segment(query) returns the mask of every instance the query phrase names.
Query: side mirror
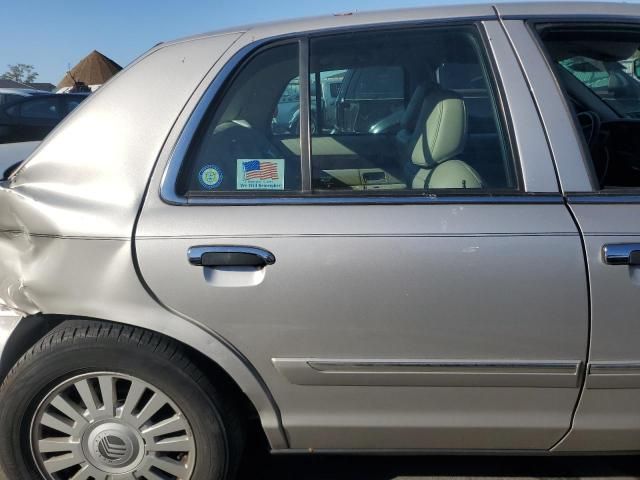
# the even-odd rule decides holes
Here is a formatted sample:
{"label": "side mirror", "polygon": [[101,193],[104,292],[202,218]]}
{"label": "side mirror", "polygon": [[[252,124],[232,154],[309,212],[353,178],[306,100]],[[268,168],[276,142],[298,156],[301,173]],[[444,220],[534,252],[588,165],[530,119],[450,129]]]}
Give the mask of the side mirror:
{"label": "side mirror", "polygon": [[5,181],[9,179],[19,168],[22,165],[23,161],[22,159],[21,161],[17,162],[6,169],[2,175],[0,179],[0,181]]}
{"label": "side mirror", "polygon": [[633,73],[635,77],[640,79],[640,59],[635,59],[633,63]]}

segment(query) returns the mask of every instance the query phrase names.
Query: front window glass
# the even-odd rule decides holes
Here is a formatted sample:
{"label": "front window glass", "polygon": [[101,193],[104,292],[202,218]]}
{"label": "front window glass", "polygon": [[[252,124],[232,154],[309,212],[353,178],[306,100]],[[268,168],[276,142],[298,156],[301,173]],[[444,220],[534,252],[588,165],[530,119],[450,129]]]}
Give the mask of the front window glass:
{"label": "front window glass", "polygon": [[624,189],[640,187],[640,87],[640,28],[624,25],[571,24],[567,25],[541,25],[539,29],[541,38],[554,65],[558,79],[564,88],[568,103],[574,109],[579,129],[583,133],[600,189]]}
{"label": "front window glass", "polygon": [[596,51],[559,60],[559,65],[568,71],[619,114],[629,118],[640,118],[640,81],[633,66],[638,66],[638,73],[640,73],[640,51],[636,48],[628,58],[616,60],[607,59],[603,60],[599,59]]}

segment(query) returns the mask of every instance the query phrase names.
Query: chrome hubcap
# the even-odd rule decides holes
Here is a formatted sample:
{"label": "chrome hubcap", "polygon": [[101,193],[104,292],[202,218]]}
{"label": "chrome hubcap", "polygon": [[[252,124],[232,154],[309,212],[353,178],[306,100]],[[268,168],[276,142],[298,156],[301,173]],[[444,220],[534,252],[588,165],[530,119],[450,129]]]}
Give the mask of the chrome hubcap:
{"label": "chrome hubcap", "polygon": [[36,411],[31,428],[31,446],[34,458],[43,476],[49,480],[117,480],[121,479],[154,480],[188,480],[192,475],[196,450],[190,425],[177,405],[159,389],[134,377],[112,373],[95,373],[76,377],[66,381],[48,393]]}

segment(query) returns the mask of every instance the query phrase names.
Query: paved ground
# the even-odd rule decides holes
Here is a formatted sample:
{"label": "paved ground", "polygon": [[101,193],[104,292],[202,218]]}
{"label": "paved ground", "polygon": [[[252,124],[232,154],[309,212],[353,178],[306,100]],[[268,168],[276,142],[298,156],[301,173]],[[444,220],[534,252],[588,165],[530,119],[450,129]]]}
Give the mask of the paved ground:
{"label": "paved ground", "polygon": [[602,478],[619,480],[624,479],[640,479],[640,457],[466,457],[462,456],[446,457],[439,456],[425,457],[276,457],[255,453],[249,453],[244,461],[239,480],[442,480],[463,480],[526,479],[583,479],[594,480]]}

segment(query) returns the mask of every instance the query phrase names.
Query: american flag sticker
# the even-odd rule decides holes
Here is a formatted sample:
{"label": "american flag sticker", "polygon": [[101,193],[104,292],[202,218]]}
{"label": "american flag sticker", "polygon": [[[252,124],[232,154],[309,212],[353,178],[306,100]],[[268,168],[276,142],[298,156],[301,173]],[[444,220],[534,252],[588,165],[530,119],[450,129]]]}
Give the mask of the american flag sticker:
{"label": "american flag sticker", "polygon": [[237,159],[237,190],[284,190],[284,175],[285,159]]}

